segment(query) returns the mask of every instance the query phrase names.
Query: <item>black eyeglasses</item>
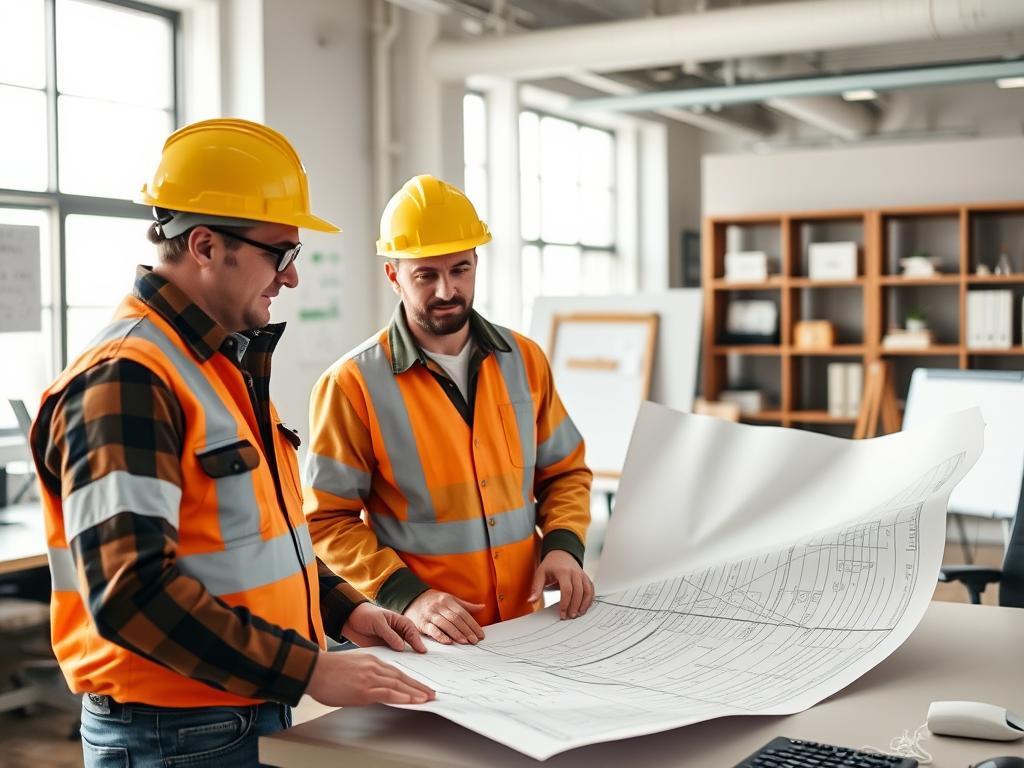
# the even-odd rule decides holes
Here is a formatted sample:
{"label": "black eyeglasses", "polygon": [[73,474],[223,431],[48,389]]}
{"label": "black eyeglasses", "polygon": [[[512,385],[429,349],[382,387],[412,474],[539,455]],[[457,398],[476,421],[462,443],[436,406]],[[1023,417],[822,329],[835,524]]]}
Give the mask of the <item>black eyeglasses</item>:
{"label": "black eyeglasses", "polygon": [[247,238],[231,230],[209,225],[204,225],[209,229],[222,235],[261,249],[277,257],[277,272],[283,272],[298,256],[302,246],[301,242],[290,248],[282,248]]}

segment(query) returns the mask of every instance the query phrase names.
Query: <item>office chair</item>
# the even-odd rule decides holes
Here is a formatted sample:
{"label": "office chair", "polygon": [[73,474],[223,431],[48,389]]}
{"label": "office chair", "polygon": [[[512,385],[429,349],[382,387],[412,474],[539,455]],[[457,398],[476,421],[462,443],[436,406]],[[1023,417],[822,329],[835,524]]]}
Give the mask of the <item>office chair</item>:
{"label": "office chair", "polygon": [[981,595],[990,583],[999,583],[999,605],[1011,607],[1024,607],[1024,522],[1024,492],[1014,518],[1008,544],[1005,551],[1002,569],[971,565],[961,565],[943,566],[940,570],[939,581],[944,583],[961,582],[968,591],[972,603],[980,605]]}
{"label": "office chair", "polygon": [[[29,443],[30,435],[32,424],[32,419],[23,400],[17,399],[9,399],[8,402],[16,418],[19,430],[24,438],[26,443]],[[10,500],[9,504],[17,504],[33,486],[35,480],[31,462],[29,462],[30,471],[22,486],[13,496]]]}

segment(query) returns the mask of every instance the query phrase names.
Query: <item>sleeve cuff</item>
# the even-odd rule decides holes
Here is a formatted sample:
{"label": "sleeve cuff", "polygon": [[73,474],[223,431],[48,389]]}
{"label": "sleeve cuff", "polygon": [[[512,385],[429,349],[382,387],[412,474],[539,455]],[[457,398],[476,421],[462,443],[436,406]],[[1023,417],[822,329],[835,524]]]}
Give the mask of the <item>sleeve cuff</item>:
{"label": "sleeve cuff", "polygon": [[269,683],[262,693],[266,699],[292,706],[296,706],[308,687],[321,650],[318,645],[295,633],[289,633],[291,637],[286,650],[279,654],[279,659],[283,659],[283,667],[279,672],[277,679]]}
{"label": "sleeve cuff", "polygon": [[403,613],[411,602],[430,587],[415,575],[410,568],[405,567],[397,570],[384,582],[377,594],[376,601],[380,606],[397,613]]}
{"label": "sleeve cuff", "polygon": [[574,532],[566,529],[555,529],[545,534],[542,543],[542,559],[553,550],[561,550],[570,554],[582,568],[585,549],[583,542]]}
{"label": "sleeve cuff", "polygon": [[340,641],[342,634],[342,629],[357,606],[368,600],[354,588],[328,569],[322,562],[318,560],[321,617],[326,635]]}

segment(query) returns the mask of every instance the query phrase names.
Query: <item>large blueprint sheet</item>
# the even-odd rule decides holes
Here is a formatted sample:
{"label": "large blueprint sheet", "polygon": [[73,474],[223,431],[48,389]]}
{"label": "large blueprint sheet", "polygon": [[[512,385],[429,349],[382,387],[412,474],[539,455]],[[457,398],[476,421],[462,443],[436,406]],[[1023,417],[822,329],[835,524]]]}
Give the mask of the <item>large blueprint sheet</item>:
{"label": "large blueprint sheet", "polygon": [[427,656],[370,649],[438,690],[437,700],[423,707],[537,759],[583,745],[655,732],[727,715],[786,714],[804,710],[853,682],[900,646],[918,624],[934,589],[945,538],[945,512],[949,493],[981,454],[983,425],[978,409],[951,416],[914,431],[857,443],[799,431],[738,425],[646,404],[640,412],[601,561],[595,605],[583,618],[560,622],[553,609],[487,628],[485,640],[475,647],[431,645]]}

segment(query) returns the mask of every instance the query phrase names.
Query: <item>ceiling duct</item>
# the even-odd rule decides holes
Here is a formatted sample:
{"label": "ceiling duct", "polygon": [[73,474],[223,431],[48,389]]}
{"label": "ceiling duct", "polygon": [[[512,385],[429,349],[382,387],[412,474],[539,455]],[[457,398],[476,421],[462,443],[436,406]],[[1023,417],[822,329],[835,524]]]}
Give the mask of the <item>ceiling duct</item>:
{"label": "ceiling duct", "polygon": [[1024,0],[816,0],[812,2],[785,2],[591,24],[471,40],[440,40],[432,50],[430,64],[435,74],[443,80],[462,80],[469,76],[487,74],[518,79],[569,76],[578,71],[609,72],[654,67],[686,61],[716,61],[745,57],[829,50],[903,42],[952,38],[1024,27]]}

